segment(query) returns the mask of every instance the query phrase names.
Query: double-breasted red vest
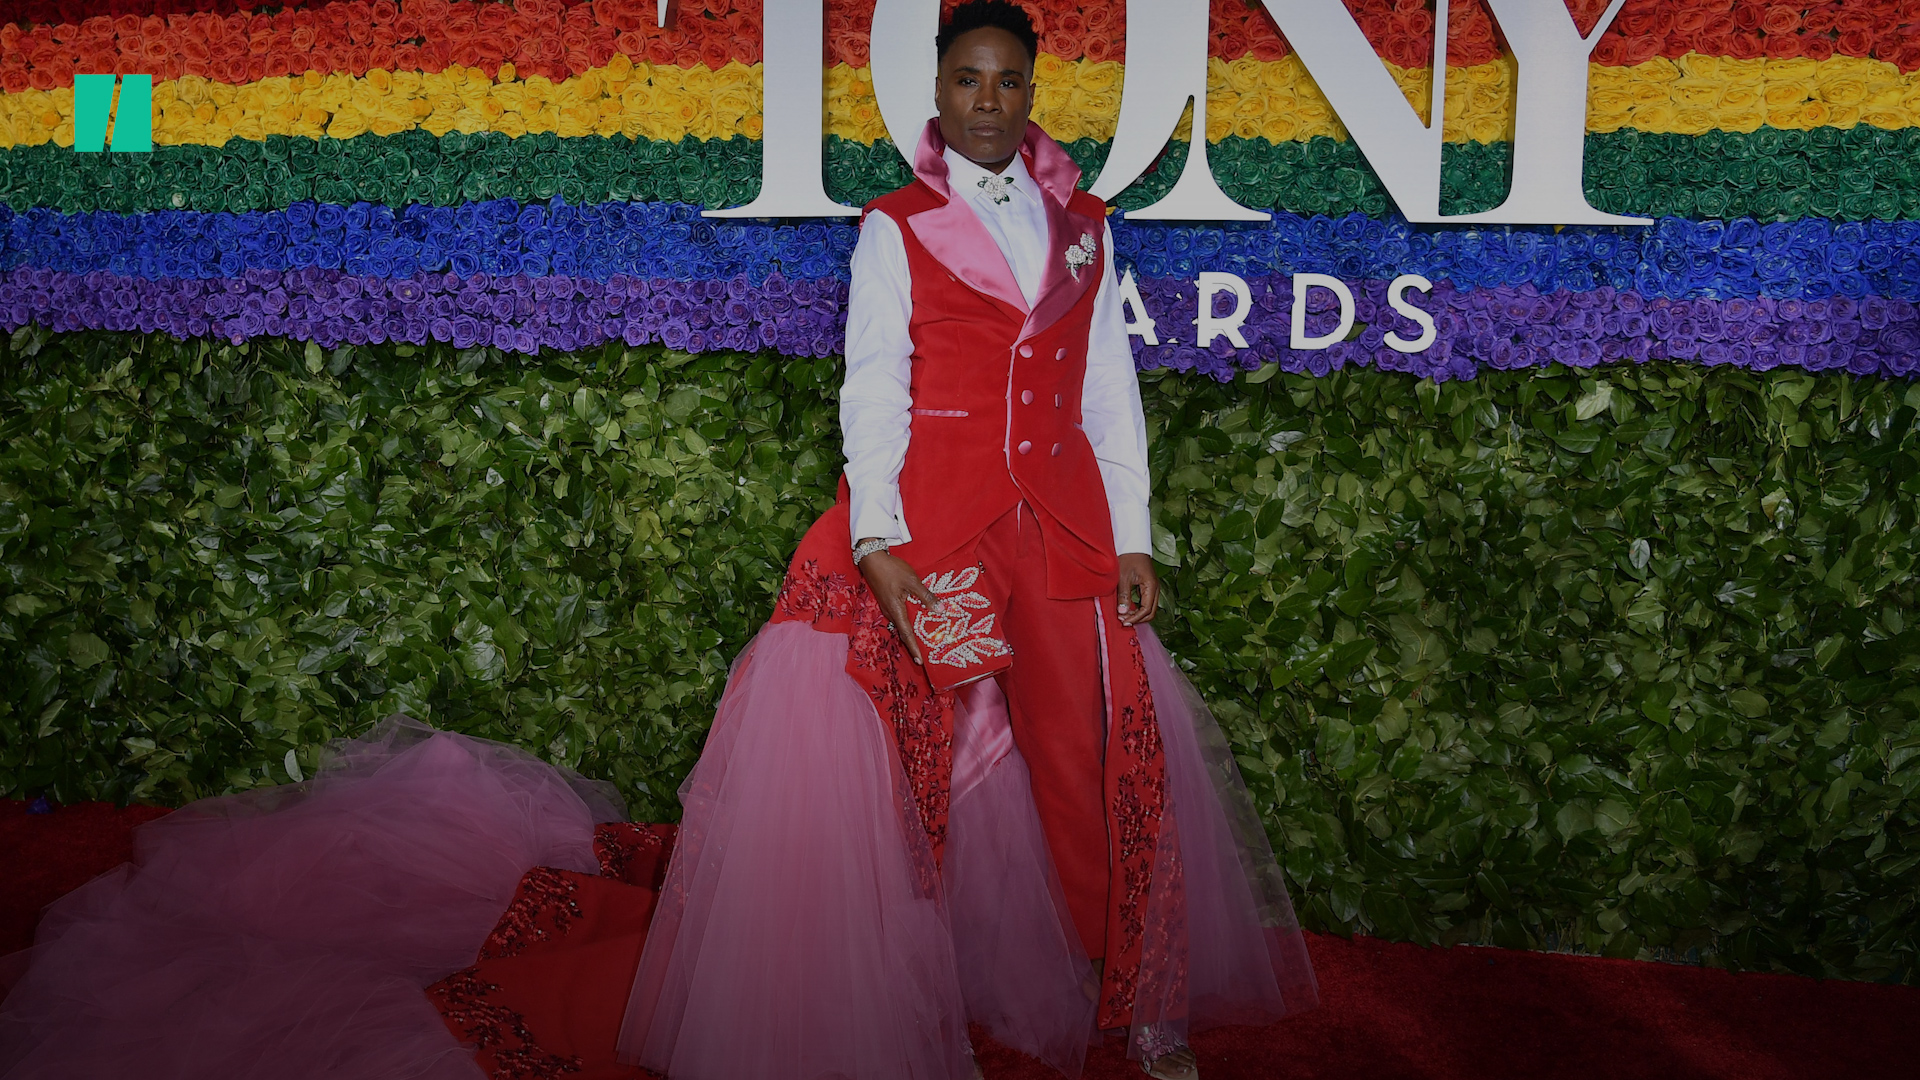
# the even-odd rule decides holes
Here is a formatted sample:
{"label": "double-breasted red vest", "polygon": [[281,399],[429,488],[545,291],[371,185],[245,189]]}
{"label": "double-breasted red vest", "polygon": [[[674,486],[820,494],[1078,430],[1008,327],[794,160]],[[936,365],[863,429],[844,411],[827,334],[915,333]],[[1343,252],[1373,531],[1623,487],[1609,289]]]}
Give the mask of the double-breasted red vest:
{"label": "double-breasted red vest", "polygon": [[1105,262],[1104,203],[1074,187],[1080,171],[1036,127],[1021,148],[1027,167],[1047,195],[1048,258],[1040,292],[1030,312],[1001,252],[965,200],[935,189],[945,175],[936,127],[922,143],[917,181],[868,205],[900,225],[911,275],[912,434],[899,478],[901,507],[914,540],[894,550],[914,566],[938,566],[965,552],[986,528],[1024,500],[1034,514],[1045,541],[1049,596],[1064,599],[1110,594],[1117,584],[1110,510],[1097,460],[1081,425],[1081,398],[1093,309]]}

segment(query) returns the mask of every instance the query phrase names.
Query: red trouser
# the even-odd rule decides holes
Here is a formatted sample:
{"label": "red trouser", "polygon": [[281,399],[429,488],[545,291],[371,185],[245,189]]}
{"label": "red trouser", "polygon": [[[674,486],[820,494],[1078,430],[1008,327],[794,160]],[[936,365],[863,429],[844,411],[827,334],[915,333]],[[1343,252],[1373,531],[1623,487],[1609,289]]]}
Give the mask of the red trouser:
{"label": "red trouser", "polygon": [[1023,505],[1000,519],[983,534],[976,553],[997,593],[1005,598],[1002,627],[1014,654],[1012,665],[998,679],[1008,701],[1014,741],[1031,771],[1032,790],[1048,845],[1066,895],[1069,910],[1089,957],[1102,958],[1105,952],[1110,871],[1108,825],[1103,779],[1106,711],[1098,609],[1094,598],[1060,600],[1048,598],[1044,542],[1030,510]]}

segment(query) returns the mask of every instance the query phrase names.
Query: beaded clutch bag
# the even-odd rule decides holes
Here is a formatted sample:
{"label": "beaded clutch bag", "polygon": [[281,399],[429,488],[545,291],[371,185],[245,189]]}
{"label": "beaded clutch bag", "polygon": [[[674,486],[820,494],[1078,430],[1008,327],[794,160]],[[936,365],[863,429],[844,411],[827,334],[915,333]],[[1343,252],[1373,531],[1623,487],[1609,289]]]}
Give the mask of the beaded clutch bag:
{"label": "beaded clutch bag", "polygon": [[929,574],[922,581],[940,604],[930,609],[914,596],[907,597],[907,615],[924,659],[924,669],[935,690],[944,691],[994,675],[1012,664],[1013,650],[1001,635],[998,606],[987,592],[982,568],[978,564]]}

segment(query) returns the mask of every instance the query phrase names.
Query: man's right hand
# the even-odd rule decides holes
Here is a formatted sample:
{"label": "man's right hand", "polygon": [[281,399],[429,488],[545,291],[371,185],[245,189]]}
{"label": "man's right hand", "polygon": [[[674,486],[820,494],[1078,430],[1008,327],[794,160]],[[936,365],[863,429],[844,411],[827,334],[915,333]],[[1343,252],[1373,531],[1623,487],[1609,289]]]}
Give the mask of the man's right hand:
{"label": "man's right hand", "polygon": [[884,551],[870,554],[860,560],[858,567],[883,611],[916,664],[924,665],[924,659],[907,615],[906,598],[912,594],[930,609],[937,607],[940,602],[926,587],[914,570],[905,560]]}

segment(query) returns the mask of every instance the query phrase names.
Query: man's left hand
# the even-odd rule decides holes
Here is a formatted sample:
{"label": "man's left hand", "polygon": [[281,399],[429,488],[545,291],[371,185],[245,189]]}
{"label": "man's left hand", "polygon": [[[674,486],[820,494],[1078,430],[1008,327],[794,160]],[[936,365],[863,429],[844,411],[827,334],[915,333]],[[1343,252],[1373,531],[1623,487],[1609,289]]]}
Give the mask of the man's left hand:
{"label": "man's left hand", "polygon": [[1159,585],[1152,558],[1143,552],[1118,555],[1117,610],[1121,624],[1129,626],[1152,620],[1157,612]]}

